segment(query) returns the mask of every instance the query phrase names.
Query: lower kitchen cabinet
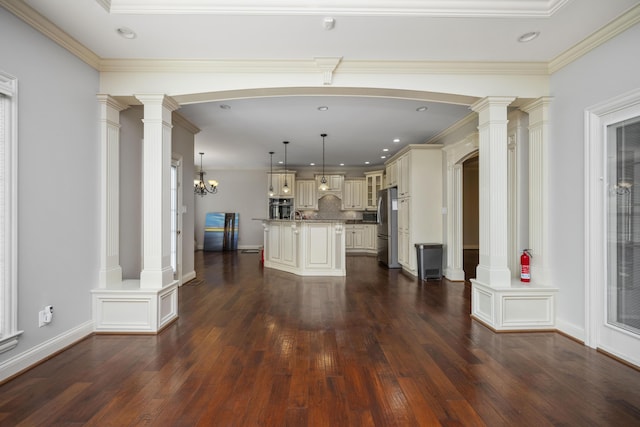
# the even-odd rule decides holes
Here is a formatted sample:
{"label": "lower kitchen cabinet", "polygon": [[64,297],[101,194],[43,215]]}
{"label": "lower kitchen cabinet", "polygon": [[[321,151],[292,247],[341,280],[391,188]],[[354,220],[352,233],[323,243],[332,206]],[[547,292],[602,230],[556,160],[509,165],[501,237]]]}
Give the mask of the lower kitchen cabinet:
{"label": "lower kitchen cabinet", "polygon": [[374,254],[377,253],[377,238],[376,231],[377,233],[376,225],[372,224],[347,224],[345,227],[345,246],[347,253],[370,253]]}

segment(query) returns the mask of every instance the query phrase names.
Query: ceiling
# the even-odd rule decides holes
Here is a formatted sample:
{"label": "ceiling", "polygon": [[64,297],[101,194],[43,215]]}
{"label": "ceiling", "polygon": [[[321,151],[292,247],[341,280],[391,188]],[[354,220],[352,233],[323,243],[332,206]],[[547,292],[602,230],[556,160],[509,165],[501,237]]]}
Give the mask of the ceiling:
{"label": "ceiling", "polygon": [[[283,60],[327,57],[369,61],[525,62],[548,63],[629,9],[639,4],[636,0],[314,0],[24,0],[28,5],[103,59],[176,59]],[[299,96],[264,97],[185,105],[178,111],[202,130],[196,137],[196,163],[200,162],[197,152],[204,151],[204,169],[269,168],[269,151],[275,151],[274,164],[284,158],[282,141],[289,140],[287,165],[301,166],[322,162],[322,133],[326,133],[326,163],[329,168],[381,165],[381,156],[392,154],[408,143],[423,143],[469,114],[468,104],[424,102],[415,99],[368,96]],[[528,32],[539,32],[539,37],[522,44],[517,38]],[[118,34],[117,29],[131,29],[136,35],[129,39]],[[334,20],[334,29],[326,29],[326,17]],[[319,106],[329,107],[327,111],[318,111]],[[426,111],[415,111],[425,105]],[[0,0],[5,6],[10,0]]]}

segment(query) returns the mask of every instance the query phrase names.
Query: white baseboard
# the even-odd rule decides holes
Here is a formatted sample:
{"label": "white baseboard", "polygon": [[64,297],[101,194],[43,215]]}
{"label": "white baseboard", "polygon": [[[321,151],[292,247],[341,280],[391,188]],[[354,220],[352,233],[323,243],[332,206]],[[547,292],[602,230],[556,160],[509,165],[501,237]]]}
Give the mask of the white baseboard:
{"label": "white baseboard", "polygon": [[243,250],[247,249],[251,250],[254,249],[258,249],[256,250],[262,249],[263,245],[244,245],[240,246],[239,244],[238,249],[239,250]]}
{"label": "white baseboard", "polygon": [[585,332],[584,328],[581,328],[573,324],[567,322],[560,318],[556,318],[556,326],[557,330],[581,342],[586,343],[586,339]]}
{"label": "white baseboard", "polygon": [[76,327],[31,348],[7,360],[0,363],[0,382],[26,370],[34,366],[40,362],[60,351],[92,334],[94,330],[94,321],[88,321]]}
{"label": "white baseboard", "polygon": [[182,281],[183,284],[188,282],[196,278],[196,272],[194,271],[190,271],[190,272],[183,274]]}

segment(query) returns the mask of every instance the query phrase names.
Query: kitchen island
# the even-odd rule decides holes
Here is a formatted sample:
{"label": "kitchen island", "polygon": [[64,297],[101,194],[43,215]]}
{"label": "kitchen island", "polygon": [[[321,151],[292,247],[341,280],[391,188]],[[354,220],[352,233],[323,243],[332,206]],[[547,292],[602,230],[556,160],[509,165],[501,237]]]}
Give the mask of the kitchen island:
{"label": "kitchen island", "polygon": [[264,230],[264,266],[296,274],[302,276],[346,276],[344,220],[295,220],[261,219]]}

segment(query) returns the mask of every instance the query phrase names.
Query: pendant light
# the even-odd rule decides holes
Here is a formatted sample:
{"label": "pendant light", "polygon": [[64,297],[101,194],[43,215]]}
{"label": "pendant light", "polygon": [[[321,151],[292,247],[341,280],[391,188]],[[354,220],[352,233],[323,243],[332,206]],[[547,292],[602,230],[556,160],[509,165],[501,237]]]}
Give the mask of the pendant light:
{"label": "pendant light", "polygon": [[282,193],[287,194],[291,191],[288,185],[287,176],[287,145],[290,143],[287,141],[283,141],[285,154],[285,160],[284,165],[285,173],[284,184],[282,188]]}
{"label": "pendant light", "polygon": [[322,156],[323,154],[322,173],[321,183],[318,190],[322,191],[327,191],[328,189],[327,180],[325,176],[325,137],[328,135],[324,133],[320,135],[322,138]]}
{"label": "pendant light", "polygon": [[273,197],[275,193],[274,194],[273,183],[273,156],[274,152],[272,151],[269,152],[270,156],[270,180],[269,193],[269,197]]}

